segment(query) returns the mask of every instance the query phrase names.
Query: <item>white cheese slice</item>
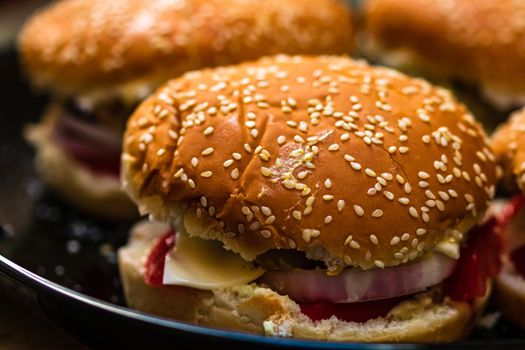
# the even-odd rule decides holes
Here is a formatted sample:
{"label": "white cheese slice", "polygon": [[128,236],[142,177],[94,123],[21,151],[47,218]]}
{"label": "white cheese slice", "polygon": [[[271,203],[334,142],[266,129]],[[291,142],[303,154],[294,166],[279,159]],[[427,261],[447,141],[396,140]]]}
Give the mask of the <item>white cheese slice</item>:
{"label": "white cheese slice", "polygon": [[459,243],[456,242],[442,241],[435,246],[434,251],[439,252],[451,258],[456,260],[459,259],[460,255],[460,250]]}
{"label": "white cheese slice", "polygon": [[190,238],[186,233],[178,233],[175,246],[166,256],[163,279],[163,283],[167,285],[174,285],[185,286],[204,290],[208,290],[231,287],[237,285],[250,283],[262,275],[266,270],[254,267],[252,263],[247,262],[238,255],[223,248],[220,242],[206,240],[198,238]]}

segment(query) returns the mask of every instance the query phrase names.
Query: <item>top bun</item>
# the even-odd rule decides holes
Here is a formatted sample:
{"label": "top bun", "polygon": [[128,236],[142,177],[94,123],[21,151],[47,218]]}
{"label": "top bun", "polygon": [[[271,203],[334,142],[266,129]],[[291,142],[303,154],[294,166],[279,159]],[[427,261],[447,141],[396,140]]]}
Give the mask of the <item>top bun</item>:
{"label": "top bun", "polygon": [[52,5],[32,17],[25,26],[19,38],[19,44],[22,61],[35,84],[62,94],[90,94],[104,90],[99,95],[123,88],[123,84],[129,85],[127,89],[139,94],[189,70],[212,66],[236,63],[266,55],[280,53],[299,54],[346,53],[352,48],[352,31],[350,11],[337,0],[265,0],[261,1],[229,0],[65,0]]}
{"label": "top bun", "polygon": [[419,71],[434,73],[440,78],[444,76],[455,79],[459,79],[479,84],[487,96],[495,103],[503,107],[511,105],[525,103],[525,1],[505,0],[456,0],[440,1],[418,0],[368,0],[365,8],[367,38],[364,44],[368,53],[381,60],[397,66],[408,66]]}
{"label": "top bun", "polygon": [[507,122],[500,126],[495,132],[492,137],[492,147],[498,162],[501,165],[506,181],[507,188],[515,189],[516,185],[525,193],[525,108],[524,108],[513,113]]}
{"label": "top bun", "polygon": [[191,234],[223,241],[226,246],[249,260],[271,249],[297,249],[334,267],[353,265],[365,268],[395,265],[417,258],[444,239],[456,241],[481,217],[494,193],[496,179],[494,161],[483,130],[470,114],[447,91],[389,69],[369,66],[365,63],[342,57],[298,57],[278,56],[236,66],[193,72],[169,82],[141,104],[129,120],[125,135],[122,167],[124,187],[141,208],[158,219],[167,221],[179,215],[177,203],[184,203],[186,228]]}

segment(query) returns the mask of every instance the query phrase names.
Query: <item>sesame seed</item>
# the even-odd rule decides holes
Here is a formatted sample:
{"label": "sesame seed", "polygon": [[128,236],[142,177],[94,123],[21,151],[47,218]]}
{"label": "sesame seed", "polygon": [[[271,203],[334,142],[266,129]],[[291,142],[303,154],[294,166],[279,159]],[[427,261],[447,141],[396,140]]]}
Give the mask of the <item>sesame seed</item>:
{"label": "sesame seed", "polygon": [[419,217],[417,210],[415,207],[410,207],[409,209],[409,213],[412,217],[417,218]]}
{"label": "sesame seed", "polygon": [[205,196],[201,196],[200,201],[200,202],[203,207],[207,207],[207,198]]}
{"label": "sesame seed", "polygon": [[194,157],[191,160],[191,164],[194,168],[198,166],[199,161],[198,158]]}
{"label": "sesame seed", "polygon": [[293,211],[292,215],[296,220],[300,221],[302,218],[301,212],[296,210],[297,211]]}
{"label": "sesame seed", "polygon": [[157,156],[161,157],[164,153],[165,155],[165,150],[164,148],[160,148],[157,152]]}
{"label": "sesame seed", "polygon": [[404,146],[400,147],[398,149],[401,154],[404,154],[408,152],[409,150],[409,148]]}
{"label": "sesame seed", "polygon": [[367,192],[367,195],[372,196],[376,194],[377,194],[378,191],[375,188],[371,187],[373,188],[369,188]]}
{"label": "sesame seed", "polygon": [[273,223],[276,219],[277,218],[273,215],[270,216],[266,219],[264,223],[266,224],[264,225],[269,225],[273,224]]}
{"label": "sesame seed", "polygon": [[393,245],[397,245],[400,241],[400,238],[397,236],[396,236],[392,238],[390,242],[390,245],[395,246]]}
{"label": "sesame seed", "polygon": [[382,173],[381,176],[384,179],[388,181],[394,180],[393,179],[393,175],[387,172],[386,173]]}
{"label": "sesame seed", "polygon": [[411,185],[407,182],[406,182],[404,186],[404,191],[408,194],[410,194],[412,189]]}
{"label": "sesame seed", "polygon": [[359,249],[360,248],[360,244],[357,242],[353,240],[349,242],[349,244],[351,248],[355,249]]}
{"label": "sesame seed", "polygon": [[268,230],[261,230],[260,232],[263,237],[267,239],[269,239],[271,236],[271,232]]}
{"label": "sesame seed", "polygon": [[363,208],[362,207],[358,205],[354,205],[353,207],[354,211],[356,214],[356,215],[360,216],[364,216],[365,213]]}
{"label": "sesame seed", "polygon": [[403,184],[405,183],[405,179],[400,175],[396,175],[396,179],[398,183]]}
{"label": "sesame seed", "polygon": [[335,151],[339,150],[339,145],[337,144],[333,144],[329,146],[328,150],[331,151]]}
{"label": "sesame seed", "polygon": [[194,181],[195,180],[189,179],[188,182],[187,181],[189,187],[193,189],[195,189],[196,185]]}
{"label": "sesame seed", "polygon": [[214,152],[214,148],[212,147],[208,147],[210,148],[205,148],[207,149],[203,150],[201,154],[204,156],[206,156],[212,154]]}
{"label": "sesame seed", "polygon": [[238,168],[236,168],[232,170],[231,175],[232,179],[238,179],[239,175],[240,175],[239,172]]}
{"label": "sesame seed", "polygon": [[430,178],[430,175],[427,173],[423,171],[420,171],[418,174],[418,176],[422,179],[426,179]]}
{"label": "sesame seed", "polygon": [[323,200],[328,201],[329,201],[333,200],[334,196],[332,195],[323,195]]}
{"label": "sesame seed", "polygon": [[355,158],[348,154],[345,154],[344,157],[345,160],[349,162],[351,162],[355,161]]}
{"label": "sesame seed", "polygon": [[324,222],[326,224],[330,224],[328,223],[332,222],[332,216],[328,215],[327,217],[326,215]]}
{"label": "sesame seed", "polygon": [[299,135],[295,135],[294,137],[294,141],[298,143],[305,143],[305,140]]}
{"label": "sesame seed", "polygon": [[366,175],[371,176],[369,177],[373,177],[375,178],[377,176],[375,172],[376,171],[371,170],[373,169],[367,168],[365,170]]}
{"label": "sesame seed", "polygon": [[395,197],[393,193],[389,191],[384,191],[383,194],[388,200],[393,200]]}
{"label": "sesame seed", "polygon": [[325,187],[328,189],[330,189],[332,186],[332,181],[328,178],[327,178],[324,183]]}
{"label": "sesame seed", "polygon": [[213,133],[214,132],[214,128],[211,126],[210,126],[203,131],[203,132],[205,136],[207,136]]}
{"label": "sesame seed", "polygon": [[383,262],[379,260],[375,260],[374,263],[377,267],[383,269],[385,266]]}
{"label": "sesame seed", "polygon": [[229,159],[227,160],[223,163],[223,165],[226,169],[227,168],[231,166],[234,162],[232,159]]}
{"label": "sesame seed", "polygon": [[242,159],[242,155],[240,153],[234,152],[233,154],[232,152],[232,156],[235,160],[239,160]]}
{"label": "sesame seed", "polygon": [[266,216],[270,216],[272,213],[271,209],[270,208],[265,206],[261,206],[261,210],[264,215]]}
{"label": "sesame seed", "polygon": [[420,188],[427,188],[429,186],[428,182],[424,181],[420,181],[418,184]]}
{"label": "sesame seed", "polygon": [[353,169],[357,171],[359,171],[362,167],[360,163],[356,162],[351,162],[350,164]]}
{"label": "sesame seed", "polygon": [[339,200],[338,200],[337,204],[337,208],[340,213],[344,208],[345,206],[345,201],[341,199]]}
{"label": "sesame seed", "polygon": [[208,178],[212,177],[213,174],[212,171],[204,171],[206,172],[202,172],[201,175],[200,173],[201,177]]}
{"label": "sesame seed", "polygon": [[418,228],[416,231],[416,235],[418,236],[422,236],[426,234],[427,232],[427,230],[422,228]]}
{"label": "sesame seed", "polygon": [[383,211],[381,209],[377,209],[373,211],[371,215],[373,216],[371,217],[375,217],[378,218],[383,216]]}
{"label": "sesame seed", "polygon": [[405,197],[400,197],[398,200],[401,204],[406,205],[408,205],[410,202],[409,198]]}
{"label": "sesame seed", "polygon": [[369,238],[370,238],[370,240],[374,245],[378,245],[378,238],[373,234],[371,234]]}
{"label": "sesame seed", "polygon": [[280,135],[277,139],[278,144],[281,145],[285,143],[286,141],[286,137],[282,135]]}

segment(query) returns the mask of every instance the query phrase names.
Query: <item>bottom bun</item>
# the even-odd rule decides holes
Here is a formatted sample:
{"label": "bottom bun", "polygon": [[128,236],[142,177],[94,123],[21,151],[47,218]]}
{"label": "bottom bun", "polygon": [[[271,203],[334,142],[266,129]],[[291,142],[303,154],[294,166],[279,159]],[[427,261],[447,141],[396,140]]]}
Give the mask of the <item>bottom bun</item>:
{"label": "bottom bun", "polygon": [[502,271],[495,281],[494,296],[494,302],[505,318],[522,328],[525,329],[525,279],[518,275],[508,263],[503,266]]}
{"label": "bottom bun", "polygon": [[29,126],[25,131],[26,139],[36,147],[36,156],[35,163],[38,172],[42,180],[68,201],[86,212],[98,217],[115,220],[126,219],[132,219],[138,217],[138,212],[136,207],[122,190],[118,177],[101,175],[94,173],[69,157],[53,139],[52,134],[53,126],[60,109],[56,104],[48,109],[41,124]]}
{"label": "bottom bun", "polygon": [[485,297],[477,299],[471,304],[447,300],[435,304],[430,293],[422,293],[407,301],[402,302],[391,310],[387,316],[374,319],[362,323],[341,321],[334,316],[327,320],[313,322],[301,312],[299,305],[286,296],[282,296],[270,289],[253,283],[220,290],[207,291],[175,286],[159,287],[145,285],[143,262],[154,238],[167,230],[165,225],[143,222],[133,228],[129,243],[119,251],[119,263],[126,299],[129,306],[140,311],[201,325],[277,336],[338,341],[369,342],[449,342],[461,339],[467,335],[475,323],[488,299],[490,288]]}

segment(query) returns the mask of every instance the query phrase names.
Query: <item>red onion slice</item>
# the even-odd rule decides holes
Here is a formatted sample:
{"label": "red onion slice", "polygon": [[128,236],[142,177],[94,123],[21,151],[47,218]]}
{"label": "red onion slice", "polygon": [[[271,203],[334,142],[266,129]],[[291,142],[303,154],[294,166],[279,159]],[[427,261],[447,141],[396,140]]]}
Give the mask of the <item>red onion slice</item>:
{"label": "red onion slice", "polygon": [[86,121],[65,113],[57,120],[53,134],[55,140],[70,156],[94,171],[118,175],[119,171],[121,146],[121,135],[109,128],[103,125]]}
{"label": "red onion slice", "polygon": [[303,270],[299,269],[286,271],[270,271],[261,277],[260,281],[267,284],[273,289],[297,301],[308,302],[351,303],[393,298],[423,291],[427,288],[438,284],[448,277],[453,272],[457,261],[440,253],[435,253],[428,257],[413,264],[406,264],[391,268],[367,270],[351,269],[346,269],[336,276],[328,276],[323,270]]}

